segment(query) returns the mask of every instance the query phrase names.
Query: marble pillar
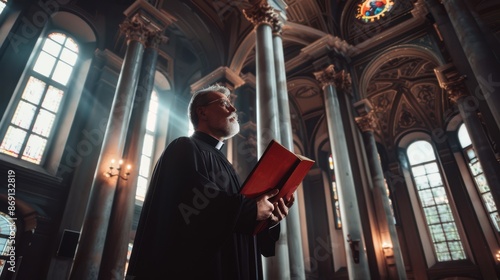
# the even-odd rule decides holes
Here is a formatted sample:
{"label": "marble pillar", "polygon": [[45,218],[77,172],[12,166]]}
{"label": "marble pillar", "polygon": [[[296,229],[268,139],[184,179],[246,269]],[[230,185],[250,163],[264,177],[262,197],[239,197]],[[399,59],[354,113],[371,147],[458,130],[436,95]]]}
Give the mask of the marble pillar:
{"label": "marble pillar", "polygon": [[[279,143],[281,140],[279,130],[279,115],[274,57],[272,29],[273,23],[278,20],[278,16],[272,7],[265,0],[249,9],[244,10],[245,15],[248,20],[253,23],[255,27],[256,43],[256,75],[257,79],[256,84],[256,113],[257,135],[257,154],[259,158],[263,153],[271,140],[276,139]],[[280,223],[281,230],[279,240],[275,246],[276,255],[273,257],[264,258],[263,262],[264,278],[273,280],[286,279],[290,279],[290,266],[288,256],[288,244],[286,234],[287,227],[286,220]]]}
{"label": "marble pillar", "polygon": [[373,187],[372,191],[377,220],[379,228],[382,245],[390,279],[407,279],[406,272],[401,249],[396,228],[392,209],[386,188],[385,180],[382,167],[377,149],[374,133],[375,122],[371,106],[368,100],[361,100],[356,106],[360,115],[355,120],[361,130]]}
{"label": "marble pillar", "polygon": [[[119,166],[122,156],[135,93],[137,87],[145,40],[146,30],[144,26],[136,17],[128,18],[120,25],[120,29],[127,35],[127,48],[120,74],[110,115],[101,148],[101,152],[92,184],[90,200],[88,204],[74,265],[70,278],[72,280],[89,280],[98,279],[101,260],[106,238],[113,199],[119,176],[112,176],[108,172],[113,171],[113,175]],[[111,165],[114,165],[114,170],[109,170]]]}
{"label": "marble pillar", "polygon": [[146,131],[146,123],[151,95],[153,89],[158,55],[158,46],[166,38],[161,35],[161,31],[148,32],[145,50],[137,88],[128,129],[128,135],[123,156],[126,162],[131,164],[130,174],[126,177],[122,177],[118,178],[118,182],[114,198],[108,231],[99,273],[99,279],[123,279],[128,250],[128,245],[131,239],[130,236],[135,205],[135,198],[137,183],[137,178],[141,160],[142,148]]}
{"label": "marble pillar", "polygon": [[475,152],[483,170],[484,175],[490,189],[497,208],[500,206],[500,165],[496,158],[493,150],[486,134],[484,130],[476,110],[476,104],[477,100],[467,93],[467,89],[465,85],[465,76],[459,74],[453,64],[447,64],[442,66],[435,68],[435,72],[441,87],[447,93],[450,100],[457,105],[460,114],[468,132]]}
{"label": "marble pillar", "polygon": [[493,52],[485,36],[466,5],[463,0],[445,0],[441,1],[445,8],[469,63],[471,67],[478,84],[479,88],[470,95],[480,100],[484,100],[488,105],[494,119],[495,119],[497,127],[500,127],[500,107],[497,105],[500,104],[500,65]]}
{"label": "marble pillar", "polygon": [[340,108],[338,94],[341,94],[350,87],[350,75],[344,71],[336,72],[332,64],[322,71],[315,72],[314,75],[321,85],[323,91],[327,123],[330,143],[333,159],[336,164],[334,165],[341,212],[342,226],[342,231],[345,239],[348,244],[345,248],[346,259],[349,279],[370,279],[370,271],[366,252],[360,213],[355,188],[353,174],[350,161],[348,145]]}
{"label": "marble pillar", "polygon": [[[282,37],[282,20],[277,20],[273,22],[273,40],[274,56],[276,80],[278,102],[279,116],[279,132],[282,145],[293,152],[294,150],[293,135],[289,104],[284,56]],[[289,213],[286,219],[286,232],[288,244],[288,248],[290,267],[290,279],[305,280],[305,270],[303,254],[299,208],[295,205],[289,209]],[[297,200],[297,192],[294,193]]]}

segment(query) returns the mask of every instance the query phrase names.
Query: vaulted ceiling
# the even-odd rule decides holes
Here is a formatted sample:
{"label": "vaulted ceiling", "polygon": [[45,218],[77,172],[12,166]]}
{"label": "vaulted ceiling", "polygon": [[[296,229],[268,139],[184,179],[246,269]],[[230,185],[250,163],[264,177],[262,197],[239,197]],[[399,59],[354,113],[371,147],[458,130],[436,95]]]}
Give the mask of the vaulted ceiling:
{"label": "vaulted ceiling", "polygon": [[[421,129],[431,131],[443,125],[443,112],[451,106],[438,85],[432,69],[449,59],[426,5],[430,0],[395,0],[382,2],[393,4],[391,11],[372,20],[361,20],[358,16],[361,4],[368,1],[352,0],[286,0],[286,20],[283,30],[283,42],[292,117],[296,134],[308,139],[303,140],[317,143],[318,139],[327,139],[322,93],[313,73],[326,64],[334,62],[336,57],[343,57],[355,83],[353,101],[366,97],[372,102],[377,118],[377,141],[390,147],[405,131]],[[170,41],[160,49],[160,66],[171,81],[174,89],[188,91],[191,85],[220,67],[227,67],[238,75],[255,74],[254,45],[254,26],[245,18],[243,10],[260,1],[200,0],[163,0],[150,2],[177,19],[165,32]],[[479,17],[492,32],[489,39],[497,41],[500,36],[500,10],[498,0],[469,2],[474,15]],[[124,6],[132,4],[130,0],[119,3]],[[312,149],[318,149],[318,144],[310,143]],[[344,51],[339,51],[339,43]]]}

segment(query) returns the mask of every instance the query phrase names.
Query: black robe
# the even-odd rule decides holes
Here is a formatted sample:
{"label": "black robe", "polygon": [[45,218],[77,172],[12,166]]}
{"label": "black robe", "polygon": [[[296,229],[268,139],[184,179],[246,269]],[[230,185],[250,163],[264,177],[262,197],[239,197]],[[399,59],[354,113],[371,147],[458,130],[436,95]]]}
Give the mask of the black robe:
{"label": "black robe", "polygon": [[127,272],[127,279],[209,279],[246,280],[262,278],[260,254],[267,256],[274,255],[274,244],[279,234],[279,226],[264,232],[256,238],[251,234],[256,222],[256,201],[245,197],[239,193],[241,186],[239,179],[234,169],[223,154],[215,147],[220,141],[204,133],[196,132],[192,137],[182,137],[175,140],[165,150],[155,166],[143,207]]}

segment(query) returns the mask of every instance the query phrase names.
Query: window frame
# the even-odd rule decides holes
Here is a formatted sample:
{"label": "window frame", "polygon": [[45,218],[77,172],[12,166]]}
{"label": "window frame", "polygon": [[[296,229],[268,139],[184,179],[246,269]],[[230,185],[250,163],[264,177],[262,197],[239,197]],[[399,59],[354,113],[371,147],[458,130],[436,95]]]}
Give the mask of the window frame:
{"label": "window frame", "polygon": [[[157,108],[156,109],[154,128],[154,131],[148,130],[146,122],[145,129],[145,138],[147,134],[153,137],[151,155],[146,155],[142,152],[144,148],[145,140],[141,145],[141,154],[140,163],[141,163],[138,167],[137,178],[137,185],[135,197],[135,205],[142,205],[145,200],[138,199],[138,183],[140,178],[144,178],[146,182],[146,187],[144,197],[145,199],[147,192],[152,172],[156,162],[155,158],[156,150],[156,145],[158,141],[158,137],[159,119],[158,119],[160,111],[160,94],[158,89],[155,86],[152,92],[150,99],[148,103],[148,114],[145,121],[147,122],[149,118],[150,109],[152,98],[153,100],[153,95],[156,95]],[[147,177],[140,174],[142,161],[143,156],[147,156],[150,160],[148,169],[148,173],[149,173]]]}
{"label": "window frame", "polygon": [[[11,246],[16,246],[15,242],[15,238],[11,241],[10,234],[2,234],[4,233],[0,234],[0,239],[5,239],[6,243],[4,247],[0,252],[0,259],[5,261],[9,260],[10,256],[8,254],[8,250],[5,255],[4,253],[3,255],[3,251]],[[14,227],[16,233],[17,235],[18,227],[16,223],[7,213],[1,212],[0,211],[0,216],[8,222],[10,227]],[[3,263],[5,264],[0,264],[0,277],[1,277],[6,274],[5,269],[7,266],[8,268],[8,263]]]}
{"label": "window frame", "polygon": [[[46,83],[44,94],[45,95],[48,87],[52,85],[63,91],[63,95],[50,132],[46,137],[47,143],[41,157],[40,163],[35,163],[22,158],[29,136],[33,134],[32,129],[38,115],[35,114],[29,129],[22,129],[27,131],[27,137],[23,143],[18,156],[16,157],[4,153],[0,153],[1,159],[10,159],[16,162],[22,163],[27,166],[44,168],[47,165],[48,155],[53,148],[55,136],[60,128],[61,124],[67,113],[67,103],[72,99],[68,97],[72,92],[71,88],[75,82],[75,76],[77,76],[81,67],[81,44],[74,35],[69,32],[56,28],[51,28],[44,32],[43,39],[40,43],[35,46],[25,67],[24,72],[17,86],[10,103],[5,113],[1,122],[0,133],[0,145],[4,139],[10,126],[17,107],[22,99],[24,91],[31,77]],[[37,72],[33,69],[42,51],[44,44],[52,33],[60,33],[71,39],[79,48],[78,56],[67,84],[65,86],[56,81]],[[41,100],[35,110],[39,113],[42,101]]]}
{"label": "window frame", "polygon": [[[422,244],[422,248],[428,266],[432,267],[436,265],[441,266],[450,263],[458,263],[462,262],[469,263],[472,259],[470,249],[460,217],[453,197],[450,191],[448,182],[438,153],[432,137],[427,133],[419,131],[416,131],[406,134],[398,140],[398,145],[400,152],[399,159],[401,163],[403,175],[407,186],[414,218]],[[408,147],[415,142],[423,140],[432,145],[436,163],[438,166],[444,188],[447,195],[448,201],[457,229],[463,249],[466,258],[462,260],[438,261],[434,244],[423,208],[422,208],[420,200],[413,177],[407,152]]]}
{"label": "window frame", "polygon": [[[496,226],[492,219],[491,214],[495,212],[499,215],[499,207],[495,203],[496,211],[492,211],[490,212],[487,208],[486,204],[482,197],[483,193],[487,193],[485,192],[481,193],[478,185],[475,179],[476,178],[473,173],[470,165],[471,161],[468,156],[467,153],[468,150],[472,149],[475,155],[476,162],[478,162],[482,170],[482,165],[479,160],[477,153],[474,148],[465,124],[463,122],[456,128],[457,141],[460,147],[462,157],[465,164],[473,186],[481,203],[480,203],[484,212],[488,218],[489,223],[492,229],[497,235],[500,234],[500,225]],[[459,133],[461,129],[465,130],[469,139],[471,143],[464,147],[460,140]],[[491,194],[491,190],[487,182],[486,183]],[[484,171],[481,173],[484,174]]]}

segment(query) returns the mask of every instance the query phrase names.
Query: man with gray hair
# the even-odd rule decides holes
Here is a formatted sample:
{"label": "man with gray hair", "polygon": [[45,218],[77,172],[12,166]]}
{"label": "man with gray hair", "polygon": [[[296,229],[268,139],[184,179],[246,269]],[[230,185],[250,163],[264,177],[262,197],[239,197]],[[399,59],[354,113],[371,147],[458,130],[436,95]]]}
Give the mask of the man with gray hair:
{"label": "man with gray hair", "polygon": [[[293,203],[293,196],[288,202],[281,199],[276,203],[272,203],[268,200],[277,194],[278,190],[271,191],[255,199],[246,197],[240,193],[241,183],[233,167],[220,150],[225,140],[231,138],[239,132],[239,124],[235,108],[229,99],[230,91],[224,87],[216,85],[197,92],[191,97],[188,112],[195,131],[191,137],[180,137],[170,143],[156,164],[142,210],[127,274],[127,279],[215,279],[239,280],[262,279],[260,255],[269,256],[274,255],[274,245],[279,235],[279,221],[285,218],[288,213],[288,209]],[[256,236],[251,235],[258,221],[270,219],[270,227]]]}

